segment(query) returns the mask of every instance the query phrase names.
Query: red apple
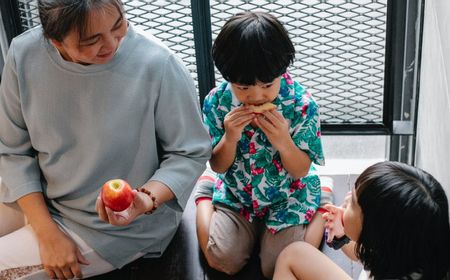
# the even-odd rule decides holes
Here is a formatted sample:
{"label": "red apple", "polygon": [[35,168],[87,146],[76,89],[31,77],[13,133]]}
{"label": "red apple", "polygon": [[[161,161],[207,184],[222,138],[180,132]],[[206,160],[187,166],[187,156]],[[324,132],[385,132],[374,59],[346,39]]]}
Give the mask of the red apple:
{"label": "red apple", "polygon": [[118,212],[122,211],[126,209],[130,206],[134,199],[134,194],[131,187],[125,180],[119,179],[113,179],[108,181],[103,185],[101,193],[101,197],[104,204],[108,207],[114,211]]}

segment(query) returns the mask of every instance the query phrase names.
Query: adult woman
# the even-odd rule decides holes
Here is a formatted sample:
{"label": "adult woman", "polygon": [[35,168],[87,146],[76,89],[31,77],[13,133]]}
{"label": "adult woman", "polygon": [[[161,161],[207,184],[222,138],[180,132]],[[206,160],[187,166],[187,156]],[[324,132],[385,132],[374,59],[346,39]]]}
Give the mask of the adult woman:
{"label": "adult woman", "polygon": [[[329,241],[335,237],[341,239],[345,235],[352,241],[341,248],[353,259],[359,259],[374,279],[443,279],[450,266],[450,230],[447,198],[442,187],[431,175],[417,168],[397,162],[381,162],[366,169],[356,180],[355,187],[345,209],[326,205],[329,212],[322,215],[327,221],[326,226],[329,230]],[[352,279],[323,254],[306,244],[297,243],[286,249],[278,258],[275,279]]]}
{"label": "adult woman", "polygon": [[[199,108],[192,79],[182,63],[165,47],[151,35],[138,33],[126,20],[120,0],[39,0],[38,5],[42,26],[29,30],[13,40],[3,73],[0,95],[0,175],[2,179],[0,198],[5,203],[17,202],[31,224],[0,239],[0,271],[26,265],[43,274],[42,267],[50,278],[66,279],[103,273],[121,266],[147,253],[161,255],[174,233],[194,182],[204,169],[210,154],[210,140],[202,125]],[[108,209],[97,199],[101,185],[106,181],[115,178],[126,179],[133,187],[143,187],[152,194],[137,192],[132,205],[124,214],[118,215]],[[154,208],[153,196],[161,207],[151,215],[140,215]],[[15,244],[12,253],[2,249]]]}

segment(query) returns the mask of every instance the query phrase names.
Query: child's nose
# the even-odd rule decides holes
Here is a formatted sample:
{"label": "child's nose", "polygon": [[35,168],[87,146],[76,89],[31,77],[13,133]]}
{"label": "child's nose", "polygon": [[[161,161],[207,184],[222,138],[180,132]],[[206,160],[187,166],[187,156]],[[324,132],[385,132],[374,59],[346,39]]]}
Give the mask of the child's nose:
{"label": "child's nose", "polygon": [[249,95],[249,103],[256,104],[260,104],[266,102],[266,99],[263,91],[259,89],[254,89],[251,95]]}

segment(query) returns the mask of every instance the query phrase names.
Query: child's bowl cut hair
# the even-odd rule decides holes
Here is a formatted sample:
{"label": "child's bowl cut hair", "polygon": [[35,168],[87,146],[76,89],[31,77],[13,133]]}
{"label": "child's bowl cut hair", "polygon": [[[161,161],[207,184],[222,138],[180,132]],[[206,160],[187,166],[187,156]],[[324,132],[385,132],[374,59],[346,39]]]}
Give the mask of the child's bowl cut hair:
{"label": "child's bowl cut hair", "polygon": [[232,83],[236,83],[244,85],[255,85],[257,81],[265,83],[271,82],[282,74],[286,72],[288,66],[293,62],[295,55],[295,49],[286,30],[280,22],[273,16],[267,13],[259,12],[246,12],[237,14],[228,20],[222,28],[214,43],[212,50],[212,57],[216,66],[225,80]]}

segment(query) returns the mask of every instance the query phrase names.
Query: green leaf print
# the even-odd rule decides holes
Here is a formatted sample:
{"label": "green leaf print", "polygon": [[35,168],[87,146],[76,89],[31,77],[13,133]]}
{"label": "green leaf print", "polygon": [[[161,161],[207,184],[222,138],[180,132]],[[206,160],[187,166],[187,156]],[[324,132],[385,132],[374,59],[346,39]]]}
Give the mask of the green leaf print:
{"label": "green leaf print", "polygon": [[255,186],[259,185],[261,183],[263,176],[263,174],[258,174],[260,175],[253,175],[252,178],[252,185]]}
{"label": "green leaf print", "polygon": [[298,214],[296,214],[292,212],[289,211],[287,214],[285,219],[285,223],[290,224],[299,224],[300,222],[300,220]]}
{"label": "green leaf print", "polygon": [[291,198],[295,198],[297,200],[302,203],[306,200],[307,196],[306,188],[305,188],[301,190],[296,190],[291,196]]}
{"label": "green leaf print", "polygon": [[236,176],[239,181],[243,181],[245,177],[243,171],[241,170],[237,170],[235,174],[236,174]]}
{"label": "green leaf print", "polygon": [[[265,203],[269,203],[270,202],[260,190],[259,188],[254,188],[253,190],[254,194],[258,200]],[[260,177],[262,176],[257,176]]]}

